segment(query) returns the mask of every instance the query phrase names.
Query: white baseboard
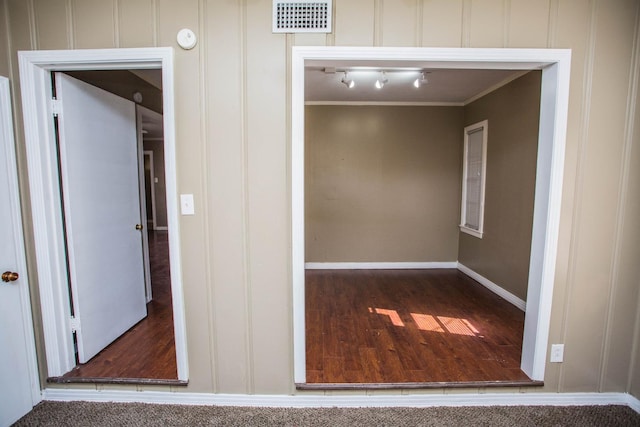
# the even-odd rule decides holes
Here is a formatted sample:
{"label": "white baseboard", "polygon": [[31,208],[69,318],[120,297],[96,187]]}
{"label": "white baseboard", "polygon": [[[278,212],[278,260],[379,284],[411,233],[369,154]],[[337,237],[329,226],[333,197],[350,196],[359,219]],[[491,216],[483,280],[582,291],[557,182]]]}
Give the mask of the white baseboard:
{"label": "white baseboard", "polygon": [[626,405],[628,406],[635,411],[635,412],[640,413],[640,400],[637,398],[629,394],[624,394],[625,397],[627,401]]}
{"label": "white baseboard", "polygon": [[640,401],[634,397],[624,393],[527,393],[515,392],[511,393],[445,394],[410,394],[368,395],[363,391],[348,395],[323,395],[302,393],[295,395],[256,395],[142,391],[97,390],[70,389],[44,389],[43,400],[52,401],[130,402],[164,404],[233,406],[269,407],[417,407],[446,406],[450,407],[471,406],[501,406],[534,405],[551,406],[622,405],[627,406],[640,413]]}
{"label": "white baseboard", "polygon": [[380,269],[453,269],[457,268],[457,262],[309,262],[305,264],[305,269],[316,269],[320,270],[329,269],[373,269],[371,270]]}
{"label": "white baseboard", "polygon": [[526,302],[493,282],[477,273],[469,268],[458,262],[457,265],[458,270],[462,272],[477,281],[484,286],[490,290],[494,293],[506,300],[524,312],[526,307]]}

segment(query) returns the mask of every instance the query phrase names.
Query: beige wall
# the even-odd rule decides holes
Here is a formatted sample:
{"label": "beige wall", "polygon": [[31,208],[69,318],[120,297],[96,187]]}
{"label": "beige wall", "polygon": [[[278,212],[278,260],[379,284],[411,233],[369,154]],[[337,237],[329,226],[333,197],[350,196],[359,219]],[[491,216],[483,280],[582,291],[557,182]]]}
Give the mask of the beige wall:
{"label": "beige wall", "polygon": [[459,220],[462,107],[354,106],[306,106],[305,111],[305,256],[307,262],[429,262],[457,260],[457,224]]}
{"label": "beige wall", "polygon": [[[638,33],[638,2],[634,0],[539,0],[335,0],[335,31],[328,35],[293,35],[271,34],[271,1],[155,0],[0,0],[0,33],[1,52],[8,44],[10,69],[0,60],[0,70],[12,77],[18,123],[21,119],[16,50],[157,46],[175,46],[178,191],[196,195],[197,215],[181,218],[184,283],[190,375],[190,385],[177,391],[240,393],[293,393],[290,252],[290,105],[289,58],[292,45],[324,45],[572,48],[573,53],[564,182],[557,265],[551,318],[550,343],[565,342],[565,363],[547,365],[544,390],[551,392],[633,391],[640,397],[640,366],[631,369],[640,337],[637,325],[638,299],[638,239],[632,241],[640,196],[637,186],[640,117],[637,113]],[[183,27],[193,28],[200,40],[191,52],[177,48],[174,35]],[[17,127],[19,166],[26,201],[26,168],[22,126]],[[165,387],[140,386],[136,389],[169,389]],[[33,254],[32,240],[27,241],[28,251]],[[99,388],[125,388],[117,385]]]}
{"label": "beige wall", "polygon": [[464,125],[467,126],[488,119],[487,163],[485,197],[484,233],[481,239],[462,232],[459,233],[459,248],[458,261],[520,298],[526,300],[530,254],[536,169],[541,73],[532,71],[482,98],[464,107]]}

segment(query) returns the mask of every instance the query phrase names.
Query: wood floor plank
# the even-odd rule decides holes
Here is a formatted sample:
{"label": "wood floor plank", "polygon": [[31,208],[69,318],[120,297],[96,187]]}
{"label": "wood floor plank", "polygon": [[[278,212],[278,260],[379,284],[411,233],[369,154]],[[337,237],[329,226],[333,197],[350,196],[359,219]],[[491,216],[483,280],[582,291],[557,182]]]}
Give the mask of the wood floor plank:
{"label": "wood floor plank", "polygon": [[[524,325],[524,313],[457,270],[308,270],[306,276],[306,308],[319,313],[308,313],[306,318],[323,324],[307,325],[307,383],[401,383],[456,382],[465,383],[501,381],[508,382],[528,381],[526,375],[519,369]],[[322,342],[321,356],[324,366],[320,369],[316,352],[320,353],[318,342]]]}

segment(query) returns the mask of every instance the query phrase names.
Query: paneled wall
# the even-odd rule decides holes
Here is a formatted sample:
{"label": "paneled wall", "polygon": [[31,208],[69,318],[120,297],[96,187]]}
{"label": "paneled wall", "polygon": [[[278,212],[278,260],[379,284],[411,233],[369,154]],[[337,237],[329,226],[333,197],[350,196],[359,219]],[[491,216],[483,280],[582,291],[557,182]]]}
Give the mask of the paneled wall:
{"label": "paneled wall", "polygon": [[[272,35],[270,0],[0,0],[0,71],[12,79],[25,213],[29,212],[16,54],[17,50],[157,46],[175,46],[178,191],[195,195],[197,215],[181,219],[183,263],[189,349],[190,385],[180,390],[196,392],[293,394],[290,253],[290,152],[289,54],[292,45],[500,47],[572,48],[573,54],[561,228],[551,323],[550,342],[565,343],[565,363],[547,365],[544,391],[632,391],[639,397],[638,350],[638,287],[640,248],[637,223],[640,199],[638,188],[638,145],[640,118],[637,107],[638,57],[638,2],[633,0],[334,0],[335,28],[329,35]],[[175,33],[186,26],[194,30],[200,41],[191,52],[176,47]],[[28,252],[33,256],[33,244],[27,241]]]}

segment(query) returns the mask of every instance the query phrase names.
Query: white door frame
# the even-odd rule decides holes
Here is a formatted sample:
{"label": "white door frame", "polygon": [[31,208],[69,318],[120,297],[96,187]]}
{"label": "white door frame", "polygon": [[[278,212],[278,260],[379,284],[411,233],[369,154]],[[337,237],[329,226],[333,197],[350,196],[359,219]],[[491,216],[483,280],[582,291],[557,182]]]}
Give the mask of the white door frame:
{"label": "white door frame", "polygon": [[316,66],[323,61],[346,60],[416,62],[428,62],[428,68],[542,70],[542,79],[538,149],[532,239],[521,368],[532,380],[544,380],[556,260],[562,189],[569,89],[571,51],[567,49],[484,49],[462,48],[387,48],[365,47],[292,47],[292,125],[291,172],[293,320],[294,358],[294,382],[306,383],[305,352],[305,253],[304,223],[304,66],[314,61]]}
{"label": "white door frame", "polygon": [[20,276],[19,284],[14,285],[0,284],[0,286],[19,286],[20,302],[20,309],[22,313],[22,325],[9,325],[14,328],[20,328],[25,338],[24,343],[26,350],[33,407],[42,400],[35,344],[35,339],[29,287],[29,278],[26,263],[26,257],[22,224],[22,211],[21,211],[13,126],[13,118],[11,105],[10,86],[9,81],[6,77],[0,76],[0,132],[0,150],[4,155],[4,164],[1,166],[7,169],[9,180],[9,192],[12,200],[2,202],[9,203],[12,208],[13,223],[17,226],[13,234],[16,253],[16,268]]}
{"label": "white door frame", "polygon": [[[153,151],[149,150],[144,150],[142,137],[140,137],[139,147],[142,153],[140,157],[140,176],[141,192],[140,190],[141,205],[144,204],[145,208],[145,212],[142,219],[144,224],[143,241],[145,252],[145,275],[146,299],[147,303],[151,302],[153,298],[153,293],[151,279],[150,260],[149,241],[148,230],[156,230],[156,213],[155,190],[155,180],[153,157]],[[145,159],[147,156],[149,157],[150,175],[149,183],[146,182]],[[146,188],[148,184],[151,197],[151,206],[146,206]],[[151,210],[152,221],[150,228],[147,216],[148,211]]]}
{"label": "white door frame", "polygon": [[155,230],[157,226],[156,221],[156,211],[155,188],[155,184],[154,161],[154,155],[152,150],[143,150],[143,167],[144,165],[144,157],[149,157],[150,173],[150,181],[149,183],[151,195],[151,207],[152,225],[152,229]]}
{"label": "white door frame", "polygon": [[140,217],[140,222],[143,227],[141,234],[143,255],[143,262],[145,294],[146,303],[149,303],[152,299],[151,273],[150,268],[150,263],[149,246],[147,229],[148,225],[147,220],[147,211],[150,207],[146,206],[146,198],[145,194],[146,188],[144,165],[143,131],[142,126],[142,119],[141,106],[137,103],[135,108],[136,122],[136,134],[138,162],[138,181],[139,195]]}
{"label": "white door frame", "polygon": [[129,49],[119,49],[28,51],[19,52],[20,77],[34,235],[48,376],[53,377],[62,375],[75,367],[75,361],[68,308],[69,302],[62,227],[60,195],[58,189],[55,141],[52,116],[50,71],[74,70],[162,69],[163,93],[165,166],[169,231],[171,284],[178,380],[188,381],[186,333],[181,264],[175,145],[174,79],[173,48],[134,48]]}

